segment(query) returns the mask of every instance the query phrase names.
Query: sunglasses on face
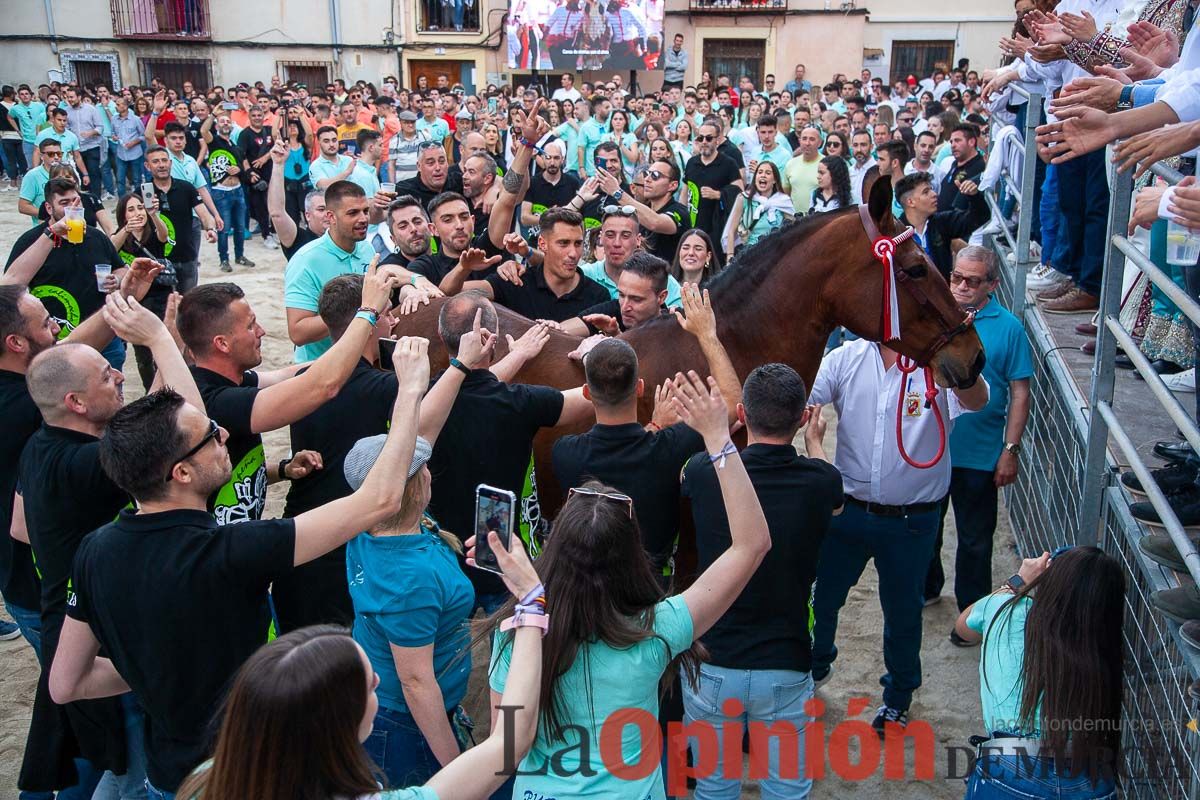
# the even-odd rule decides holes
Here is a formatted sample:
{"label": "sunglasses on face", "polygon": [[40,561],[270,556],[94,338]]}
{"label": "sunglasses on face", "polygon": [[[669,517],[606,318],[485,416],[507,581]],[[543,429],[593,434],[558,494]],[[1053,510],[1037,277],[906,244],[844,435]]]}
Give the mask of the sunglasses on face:
{"label": "sunglasses on face", "polygon": [[165,482],[170,482],[173,478],[173,470],[176,465],[187,460],[195,455],[211,441],[218,438],[220,434],[220,428],[215,420],[209,419],[209,429],[199,443],[189,450],[182,456],[173,462],[166,477]]}
{"label": "sunglasses on face", "polygon": [[696,142],[707,142],[714,141],[717,137],[714,135],[696,135]]}
{"label": "sunglasses on face", "polygon": [[949,277],[949,281],[951,285],[956,285],[964,282],[970,289],[976,289],[983,285],[987,280],[986,278],[966,276],[954,270]]}
{"label": "sunglasses on face", "polygon": [[583,488],[570,488],[568,494],[568,502],[574,495],[580,495],[604,498],[611,501],[627,504],[628,508],[629,517],[632,518],[633,504],[632,498],[626,495],[614,492],[604,492]]}
{"label": "sunglasses on face", "polygon": [[648,170],[645,174],[646,178],[654,180],[658,180],[667,177],[666,174],[656,170]]}

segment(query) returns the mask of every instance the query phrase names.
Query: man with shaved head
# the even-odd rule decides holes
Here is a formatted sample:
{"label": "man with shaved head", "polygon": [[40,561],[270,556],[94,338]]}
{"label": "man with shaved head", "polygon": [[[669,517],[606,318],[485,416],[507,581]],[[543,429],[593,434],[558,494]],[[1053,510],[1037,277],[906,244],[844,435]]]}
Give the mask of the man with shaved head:
{"label": "man with shaved head", "polygon": [[[67,608],[73,602],[69,579],[75,553],[85,536],[113,519],[130,498],[100,468],[99,445],[106,424],[124,404],[123,376],[92,346],[70,343],[44,349],[30,361],[26,377],[29,393],[45,422],[24,447],[17,471],[27,533],[41,577],[42,675],[35,700],[28,741],[37,743],[36,765],[27,760],[22,775],[23,788],[62,789],[74,783],[74,774],[53,774],[57,764],[68,764],[79,753],[100,771],[116,767],[125,773],[119,779],[125,796],[146,778],[139,769],[121,766],[145,763],[139,754],[122,755],[124,750],[140,748],[140,742],[124,740],[129,724],[141,725],[141,712],[131,696],[59,706],[50,700],[47,681]],[[172,335],[154,313],[117,292],[106,299],[105,315],[116,334],[130,343],[148,347],[158,367],[154,389],[169,385],[200,403],[199,394]]]}

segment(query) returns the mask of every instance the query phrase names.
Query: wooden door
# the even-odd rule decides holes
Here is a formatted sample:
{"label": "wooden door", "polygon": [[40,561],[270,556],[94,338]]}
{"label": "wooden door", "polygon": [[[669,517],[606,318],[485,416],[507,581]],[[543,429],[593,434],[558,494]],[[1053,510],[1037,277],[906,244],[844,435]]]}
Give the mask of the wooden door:
{"label": "wooden door", "polygon": [[461,82],[462,62],[446,60],[411,60],[409,64],[409,88],[415,88],[418,84],[418,77],[423,76],[427,79],[429,88],[436,88],[438,75],[446,75],[450,86]]}

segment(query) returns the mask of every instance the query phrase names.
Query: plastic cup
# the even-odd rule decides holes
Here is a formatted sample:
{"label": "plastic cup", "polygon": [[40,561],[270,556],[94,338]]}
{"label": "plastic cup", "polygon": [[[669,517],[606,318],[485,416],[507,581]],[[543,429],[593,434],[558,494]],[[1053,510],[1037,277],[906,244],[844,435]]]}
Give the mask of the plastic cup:
{"label": "plastic cup", "polygon": [[78,206],[67,208],[64,213],[67,229],[67,241],[73,244],[78,244],[82,243],[84,236],[85,224],[83,208]]}
{"label": "plastic cup", "polygon": [[1194,231],[1173,221],[1168,221],[1166,259],[1168,264],[1178,266],[1195,266],[1200,258],[1200,231]]}
{"label": "plastic cup", "polygon": [[102,292],[107,292],[105,285],[112,272],[112,268],[111,264],[95,264],[94,271],[98,290]]}
{"label": "plastic cup", "polygon": [[396,193],[396,183],[392,182],[382,182],[380,185],[380,190],[385,193],[393,195]]}

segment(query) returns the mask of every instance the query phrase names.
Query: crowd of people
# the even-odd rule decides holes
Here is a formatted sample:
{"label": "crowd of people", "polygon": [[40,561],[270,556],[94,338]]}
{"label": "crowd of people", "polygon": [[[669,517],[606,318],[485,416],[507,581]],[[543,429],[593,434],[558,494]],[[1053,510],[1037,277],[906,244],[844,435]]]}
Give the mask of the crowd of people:
{"label": "crowd of people", "polygon": [[[1030,276],[1047,313],[1081,313],[1080,332],[1093,337],[1108,199],[1102,146],[1113,141],[1123,169],[1177,156],[1199,145],[1190,0],[1151,2],[1134,15],[1101,0],[1017,0],[1014,33],[999,43],[1009,65],[979,72],[966,63],[889,83],[867,70],[814,86],[800,63],[786,82],[716,75],[685,86],[681,35],[666,49],[663,89],[632,92],[620,78],[470,91],[445,79],[303,86],[279,80],[226,87],[3,86],[0,115],[5,170],[30,229],[13,244],[0,285],[0,382],[10,423],[4,446],[0,586],[8,612],[42,665],[19,784],[25,797],[263,798],[668,796],[662,769],[623,774],[601,752],[607,722],[638,711],[664,725],[791,724],[765,757],[764,795],[808,797],[804,732],[816,688],[836,678],[839,612],[870,561],[880,576],[882,700],[871,724],[882,738],[904,733],[922,677],[923,608],[942,600],[944,519],[955,516],[953,645],[980,649],[980,748],[966,796],[1115,797],[1122,708],[1122,568],[1089,546],[1032,555],[997,588],[991,574],[999,490],[1016,479],[1030,406],[1031,352],[1020,321],[994,299],[1002,266],[984,239],[1008,226],[1015,201],[1035,204],[1042,265]],[[739,374],[721,318],[730,312],[729,275],[761,267],[761,253],[796,224],[819,225],[868,201],[883,180],[891,187],[891,215],[912,237],[973,323],[987,357],[978,380],[940,392],[924,407],[926,375],[902,370],[896,350],[837,329],[811,385],[791,365],[761,362]],[[281,291],[294,364],[262,366],[263,325],[246,293],[224,273],[254,269],[243,243],[256,234],[286,259]],[[988,205],[1027,115],[1014,82],[1044,91],[1050,121],[1039,129],[1038,195]],[[646,387],[626,332],[676,326],[706,367]],[[1167,223],[1200,228],[1192,177],[1176,188],[1141,187],[1130,224],[1151,226],[1150,255],[1164,258]],[[1196,456],[1188,445],[1162,444],[1176,464],[1155,475],[1183,516],[1200,511]],[[570,341],[583,379],[561,390],[517,380],[551,355],[550,339]],[[518,509],[510,542],[476,526],[479,485],[510,493]],[[623,763],[655,762],[681,739],[701,764],[704,736],[649,740],[631,725],[617,739]],[[698,799],[740,794],[741,756],[720,736],[717,768],[696,778]],[[472,673],[487,673],[491,733],[478,743],[463,705]],[[1200,640],[1200,603],[1192,587],[1156,594],[1156,603]],[[1154,313],[1137,319],[1143,351],[1155,347],[1154,318],[1182,328],[1180,312],[1153,294]],[[395,338],[411,315],[437,302],[436,336]],[[1168,536],[1141,540],[1150,558],[1183,569]],[[946,420],[946,458],[920,470],[898,452],[935,452]],[[268,484],[289,482],[282,518],[266,519]],[[555,427],[566,431],[534,471],[534,437]],[[124,403],[128,344],[146,396]],[[290,452],[269,454],[262,435],[288,428]],[[561,486],[565,502],[538,507],[536,485]],[[823,450],[831,413],[839,418],[835,453]],[[682,561],[680,537],[694,537],[695,565]],[[441,348],[450,366],[431,376],[431,351]],[[484,535],[500,571],[481,568]],[[1177,267],[1190,292],[1200,270]],[[474,646],[489,648],[488,664],[472,664]]]}

